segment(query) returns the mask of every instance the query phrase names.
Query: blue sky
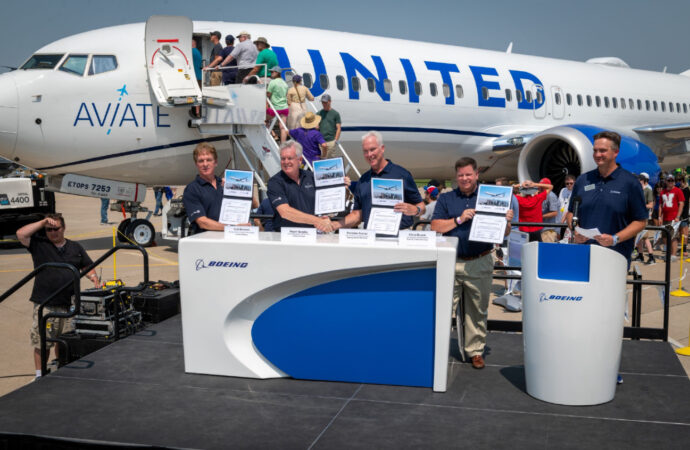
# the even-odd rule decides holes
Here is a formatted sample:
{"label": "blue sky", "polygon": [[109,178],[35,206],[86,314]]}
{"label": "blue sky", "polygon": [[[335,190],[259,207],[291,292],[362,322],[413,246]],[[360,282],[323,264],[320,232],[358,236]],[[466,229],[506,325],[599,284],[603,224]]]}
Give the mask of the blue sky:
{"label": "blue sky", "polygon": [[690,13],[690,0],[615,0],[544,1],[532,0],[494,0],[490,2],[455,0],[396,1],[386,0],[357,0],[306,2],[263,0],[259,2],[170,0],[166,1],[116,0],[107,2],[79,0],[4,0],[0,20],[0,65],[17,66],[39,47],[62,37],[107,26],[144,21],[152,14],[186,15],[194,20],[236,21],[303,26],[505,51],[510,41],[514,42],[514,53],[518,53],[583,61],[597,56],[618,56],[635,68],[661,71],[666,65],[669,72],[677,73],[690,69],[690,55],[686,49],[685,37]]}

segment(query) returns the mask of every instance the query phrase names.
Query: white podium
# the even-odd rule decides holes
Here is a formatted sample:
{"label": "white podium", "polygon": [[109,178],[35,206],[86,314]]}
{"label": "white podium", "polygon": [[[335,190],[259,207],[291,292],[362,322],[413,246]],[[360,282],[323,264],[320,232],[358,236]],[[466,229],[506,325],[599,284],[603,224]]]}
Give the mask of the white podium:
{"label": "white podium", "polygon": [[436,248],[399,247],[397,241],[377,241],[372,245],[341,245],[336,235],[320,235],[313,243],[285,243],[280,241],[280,233],[259,233],[259,241],[235,242],[225,240],[222,232],[206,232],[180,240],[179,263],[185,371],[195,373],[255,378],[293,377],[303,379],[341,381],[432,387],[436,391],[446,391],[456,246],[457,238],[438,238]]}
{"label": "white podium", "polygon": [[603,247],[594,245],[557,244],[532,242],[522,248],[522,278],[524,361],[527,393],[534,397],[547,402],[568,405],[593,405],[608,402],[614,398],[622,344],[626,298],[627,261],[621,254]]}

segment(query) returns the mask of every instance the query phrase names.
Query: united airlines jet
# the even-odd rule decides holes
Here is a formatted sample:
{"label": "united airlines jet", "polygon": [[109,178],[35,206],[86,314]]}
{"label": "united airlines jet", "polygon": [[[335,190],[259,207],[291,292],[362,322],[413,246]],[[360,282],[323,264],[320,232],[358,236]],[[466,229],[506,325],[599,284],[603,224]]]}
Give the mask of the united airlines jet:
{"label": "united airlines jet", "polygon": [[[657,175],[661,167],[687,166],[690,134],[690,71],[674,74],[635,70],[614,56],[577,62],[429,43],[297,27],[225,22],[193,22],[184,17],[154,16],[145,23],[116,26],[70,36],[39,48],[19,69],[0,75],[0,155],[48,174],[53,189],[79,194],[141,201],[144,185],[184,185],[196,176],[190,153],[199,142],[211,141],[219,151],[218,170],[230,165],[270,174],[279,170],[277,147],[265,130],[265,84],[198,87],[192,65],[191,39],[195,39],[207,62],[210,52],[209,33],[218,29],[224,36],[248,30],[253,38],[266,37],[276,55],[287,82],[297,73],[316,98],[327,92],[343,121],[340,143],[357,168],[368,168],[361,151],[361,135],[375,129],[383,134],[387,157],[410,170],[415,177],[452,179],[454,160],[465,155],[477,159],[483,179],[505,176],[536,180],[546,176],[559,188],[566,174],[578,174],[595,167],[591,156],[592,136],[602,130],[615,130],[623,135],[618,161],[629,170]],[[202,119],[193,119],[188,112],[197,105],[202,105]]]}

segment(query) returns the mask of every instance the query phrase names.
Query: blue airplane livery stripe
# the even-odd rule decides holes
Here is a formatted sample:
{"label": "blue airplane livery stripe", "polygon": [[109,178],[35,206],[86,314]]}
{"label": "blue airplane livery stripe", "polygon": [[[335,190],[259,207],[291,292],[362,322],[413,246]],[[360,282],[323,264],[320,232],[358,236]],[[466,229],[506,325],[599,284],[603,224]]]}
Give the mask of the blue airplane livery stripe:
{"label": "blue airplane livery stripe", "polygon": [[501,137],[501,135],[497,134],[479,132],[463,130],[442,129],[432,128],[408,127],[390,127],[382,126],[384,127],[358,126],[343,126],[341,131],[358,131],[365,132],[373,130],[384,132],[402,132],[425,133],[452,134],[485,137]]}
{"label": "blue airplane livery stripe", "polygon": [[[195,145],[202,142],[214,142],[228,140],[227,136],[218,136],[202,139],[198,139],[156,146],[113,154],[100,156],[56,165],[37,168],[37,170],[47,170],[104,160],[149,152],[190,145]],[[342,127],[342,131],[358,131],[365,132],[373,130],[384,132],[401,132],[424,133],[434,133],[464,135],[486,137],[499,137],[502,135],[488,133],[460,130],[408,127],[382,127],[360,126],[353,126],[351,127]]]}
{"label": "blue airplane livery stripe", "polygon": [[203,139],[199,139],[168,144],[128,151],[120,153],[100,156],[77,161],[39,168],[36,170],[46,170],[81,164],[104,160],[114,158],[122,157],[137,154],[185,146],[190,145],[195,145],[202,142],[215,142],[229,139],[226,136],[220,136],[216,137],[211,137]]}

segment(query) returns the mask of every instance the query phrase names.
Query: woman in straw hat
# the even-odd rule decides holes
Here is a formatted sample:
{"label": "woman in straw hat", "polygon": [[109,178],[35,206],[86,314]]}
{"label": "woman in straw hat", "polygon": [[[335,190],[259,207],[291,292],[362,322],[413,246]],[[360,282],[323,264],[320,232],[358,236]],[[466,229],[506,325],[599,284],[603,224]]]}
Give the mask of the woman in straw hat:
{"label": "woman in straw hat", "polygon": [[302,145],[303,149],[303,156],[312,164],[314,160],[322,159],[325,155],[328,147],[325,140],[319,130],[319,125],[321,117],[311,112],[306,112],[300,120],[297,128],[290,130],[290,136]]}

